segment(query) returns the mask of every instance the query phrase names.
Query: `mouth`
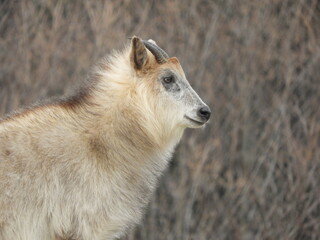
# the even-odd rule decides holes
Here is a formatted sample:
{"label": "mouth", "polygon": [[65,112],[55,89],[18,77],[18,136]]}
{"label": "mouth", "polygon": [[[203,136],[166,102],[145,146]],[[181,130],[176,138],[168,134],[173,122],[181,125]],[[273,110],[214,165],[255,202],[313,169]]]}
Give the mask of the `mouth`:
{"label": "mouth", "polygon": [[200,126],[201,125],[205,124],[207,122],[201,122],[197,120],[191,118],[185,115],[184,117],[190,121],[191,122],[196,124]]}

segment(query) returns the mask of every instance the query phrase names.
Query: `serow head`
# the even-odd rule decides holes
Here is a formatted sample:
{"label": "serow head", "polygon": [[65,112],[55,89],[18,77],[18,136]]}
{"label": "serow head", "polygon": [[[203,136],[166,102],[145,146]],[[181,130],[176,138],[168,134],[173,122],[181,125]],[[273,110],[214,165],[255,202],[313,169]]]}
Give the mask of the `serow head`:
{"label": "serow head", "polygon": [[156,118],[160,119],[173,127],[180,126],[184,128],[197,128],[202,126],[210,119],[211,113],[210,109],[200,98],[190,85],[180,64],[178,59],[174,57],[169,58],[168,54],[163,50],[152,40],[146,41],[134,36],[131,39],[130,61],[136,75],[140,79],[144,89],[148,89],[148,101],[152,104]]}

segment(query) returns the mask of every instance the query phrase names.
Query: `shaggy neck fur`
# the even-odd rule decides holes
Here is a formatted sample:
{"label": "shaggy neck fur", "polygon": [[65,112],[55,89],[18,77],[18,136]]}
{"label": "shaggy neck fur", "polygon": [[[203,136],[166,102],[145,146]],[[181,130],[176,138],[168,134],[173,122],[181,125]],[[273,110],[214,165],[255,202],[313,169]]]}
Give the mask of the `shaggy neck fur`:
{"label": "shaggy neck fur", "polygon": [[[152,94],[152,87],[146,88],[143,84],[142,80],[130,65],[128,48],[123,53],[115,54],[111,57],[103,61],[95,68],[91,77],[92,85],[88,88],[89,92],[78,110],[80,110],[82,115],[92,118],[90,121],[84,121],[89,125],[84,128],[89,130],[88,136],[91,146],[97,153],[102,154],[110,148],[125,156],[122,160],[129,161],[136,161],[149,159],[156,155],[163,153],[168,156],[180,139],[183,132],[183,127],[174,126],[169,116],[159,116],[161,109],[154,97],[154,91]],[[148,79],[151,85],[155,79]],[[131,155],[134,159],[127,159]],[[117,138],[117,143],[112,140]]]}

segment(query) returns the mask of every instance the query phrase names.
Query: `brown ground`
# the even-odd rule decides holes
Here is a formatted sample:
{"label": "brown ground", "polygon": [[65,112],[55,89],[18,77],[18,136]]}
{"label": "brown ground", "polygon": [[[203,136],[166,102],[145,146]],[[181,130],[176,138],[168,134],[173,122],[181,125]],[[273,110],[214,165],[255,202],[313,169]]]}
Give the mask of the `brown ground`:
{"label": "brown ground", "polygon": [[257,239],[320,239],[320,29],[320,3],[316,0],[241,0],[183,0],[143,1],[124,0],[102,1],[35,0],[31,1],[1,0],[0,8],[0,115],[49,96],[64,94],[84,79],[90,67],[97,59],[115,49],[121,48],[128,37],[134,34],[146,38],[152,38],[170,54],[179,57],[190,82],[212,109],[214,113],[210,124],[203,131],[187,130],[168,171],[164,176],[145,217],[144,222],[124,239],[158,240]]}

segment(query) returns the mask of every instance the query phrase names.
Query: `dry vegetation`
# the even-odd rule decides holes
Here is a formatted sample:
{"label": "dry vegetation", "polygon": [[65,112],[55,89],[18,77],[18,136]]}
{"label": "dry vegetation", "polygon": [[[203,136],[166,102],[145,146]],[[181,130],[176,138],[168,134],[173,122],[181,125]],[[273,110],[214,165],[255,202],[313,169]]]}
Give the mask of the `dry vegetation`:
{"label": "dry vegetation", "polygon": [[179,57],[191,83],[214,111],[211,122],[203,131],[187,130],[168,171],[164,176],[148,210],[142,225],[131,232],[125,239],[183,239],[205,240],[210,239],[320,239],[320,23],[320,3],[316,0],[253,0],[220,0],[108,1],[9,0],[0,2],[0,115],[43,98],[67,93],[85,77],[90,67],[95,61],[115,48],[121,48],[128,37],[134,34],[146,38],[153,38],[170,54]]}

